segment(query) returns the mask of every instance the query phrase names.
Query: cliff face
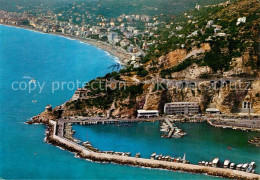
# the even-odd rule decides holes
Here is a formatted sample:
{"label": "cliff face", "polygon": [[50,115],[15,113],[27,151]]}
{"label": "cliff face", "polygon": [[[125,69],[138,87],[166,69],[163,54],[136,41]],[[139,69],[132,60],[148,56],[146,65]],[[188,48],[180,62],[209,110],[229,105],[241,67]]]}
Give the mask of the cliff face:
{"label": "cliff face", "polygon": [[174,51],[169,53],[166,57],[167,61],[168,68],[169,67],[170,67],[174,66],[178,64],[184,60],[187,54],[186,50],[182,49],[178,49]]}
{"label": "cliff face", "polygon": [[[94,116],[101,115],[99,116],[126,117],[135,117],[138,109],[154,110],[157,109],[161,113],[163,113],[163,107],[165,103],[170,102],[199,102],[202,111],[205,111],[206,108],[218,108],[222,112],[226,114],[238,113],[244,101],[253,102],[254,113],[260,115],[260,81],[253,81],[251,87],[247,90],[243,89],[248,85],[241,83],[242,90],[235,90],[233,89],[235,85],[238,85],[239,81],[234,81],[231,85],[223,87],[219,89],[207,89],[211,86],[209,81],[203,81],[199,82],[199,87],[193,88],[184,88],[172,87],[171,89],[159,90],[154,90],[154,84],[145,87],[145,92],[142,94],[135,97],[128,97],[124,99],[120,100],[115,100],[109,107],[105,109],[87,105],[83,108],[76,109],[71,108],[71,105],[65,105],[63,109],[64,111],[62,116]],[[49,119],[55,119],[55,112],[56,108],[52,113],[44,112],[39,116],[35,119],[41,120],[38,122],[43,122]],[[85,101],[78,99],[69,103],[77,103],[80,101]]]}
{"label": "cliff face", "polygon": [[194,79],[199,78],[201,75],[206,74],[210,74],[212,73],[212,69],[211,68],[207,66],[199,67],[198,65],[194,63],[195,64],[193,64],[186,69],[182,71],[178,72],[172,73],[172,77],[174,77],[178,79]]}

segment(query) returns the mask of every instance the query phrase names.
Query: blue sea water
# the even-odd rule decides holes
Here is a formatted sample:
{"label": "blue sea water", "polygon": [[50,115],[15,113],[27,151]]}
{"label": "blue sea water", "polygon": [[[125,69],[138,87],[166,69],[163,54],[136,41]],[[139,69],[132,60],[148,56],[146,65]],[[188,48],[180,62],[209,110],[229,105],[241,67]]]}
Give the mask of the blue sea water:
{"label": "blue sea water", "polygon": [[[57,106],[69,99],[74,93],[71,86],[67,88],[66,83],[79,81],[82,82],[90,80],[96,77],[104,75],[110,71],[106,68],[115,63],[115,59],[102,50],[90,45],[85,44],[78,41],[52,35],[39,33],[22,29],[0,25],[0,133],[0,178],[11,179],[17,178],[22,179],[28,178],[33,179],[212,179],[213,177],[203,175],[147,169],[109,164],[105,164],[95,163],[80,159],[74,157],[74,154],[60,149],[51,145],[44,143],[45,126],[41,125],[27,125],[23,123],[44,110],[45,105],[50,104]],[[29,77],[33,77],[36,81],[36,89],[30,93],[28,89]],[[51,85],[63,82],[64,86],[53,93]],[[21,90],[17,89],[20,82]],[[44,86],[40,93],[40,86]]]}
{"label": "blue sea water", "polygon": [[[173,138],[169,139],[165,138],[161,138],[160,126],[159,122],[152,123],[144,122],[139,123],[130,124],[127,126],[123,125],[119,126],[115,124],[97,125],[88,125],[84,126],[76,125],[73,126],[75,133],[74,137],[83,141],[90,141],[94,147],[104,151],[113,150],[111,151],[129,152],[133,155],[140,152],[142,157],[149,158],[152,153],[167,155],[177,158],[178,157],[183,157],[184,153],[186,154],[186,159],[190,161],[193,164],[198,164],[199,161],[210,161],[217,157],[219,157],[222,163],[226,158],[237,164],[240,163],[244,163],[254,161],[258,164],[260,164],[260,149],[246,142],[257,133],[251,132],[245,132],[227,129],[215,128],[205,123],[176,123],[176,125],[185,131],[188,134],[182,138]],[[255,172],[259,172],[260,169],[258,165]],[[228,148],[232,146],[232,150]]]}

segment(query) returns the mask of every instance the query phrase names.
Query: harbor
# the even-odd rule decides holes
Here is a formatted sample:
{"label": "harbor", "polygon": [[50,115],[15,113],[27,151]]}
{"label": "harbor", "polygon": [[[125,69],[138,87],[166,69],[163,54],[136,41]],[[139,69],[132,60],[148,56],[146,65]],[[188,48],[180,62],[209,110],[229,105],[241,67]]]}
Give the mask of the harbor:
{"label": "harbor", "polygon": [[[91,142],[75,142],[63,137],[60,137],[58,134],[57,122],[53,121],[50,121],[51,127],[50,125],[49,130],[50,134],[46,136],[48,140],[51,144],[62,147],[76,153],[76,155],[84,159],[87,159],[93,161],[114,163],[118,164],[134,166],[154,168],[164,169],[176,171],[182,171],[196,173],[205,173],[209,175],[231,178],[255,179],[259,179],[260,177],[259,175],[243,171],[239,171],[234,169],[210,166],[204,166],[200,165],[192,164],[187,160],[184,154],[183,158],[179,157],[174,157],[167,155],[152,153],[149,158],[142,157],[142,153],[131,154],[130,152],[126,152],[104,151],[99,149],[93,146]],[[98,121],[89,122],[89,124],[93,124],[101,123]],[[71,128],[71,132],[73,131]]]}

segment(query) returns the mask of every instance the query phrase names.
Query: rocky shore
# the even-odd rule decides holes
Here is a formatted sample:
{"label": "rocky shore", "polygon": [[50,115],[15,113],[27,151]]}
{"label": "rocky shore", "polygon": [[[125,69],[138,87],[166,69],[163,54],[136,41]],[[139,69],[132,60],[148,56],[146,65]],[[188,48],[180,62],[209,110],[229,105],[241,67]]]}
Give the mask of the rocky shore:
{"label": "rocky shore", "polygon": [[27,26],[19,25],[21,26],[15,26],[7,24],[4,24],[0,23],[0,25],[10,26],[20,28],[27,29],[33,31],[49,34],[60,36],[71,39],[77,40],[81,42],[89,44],[97,47],[98,48],[102,49],[107,52],[111,55],[116,57],[121,65],[125,65],[131,58],[131,54],[127,53],[126,50],[125,50],[120,47],[114,46],[105,42],[89,38],[82,38],[74,36],[62,34],[63,33],[56,33],[50,32],[52,33],[46,33],[31,27]]}

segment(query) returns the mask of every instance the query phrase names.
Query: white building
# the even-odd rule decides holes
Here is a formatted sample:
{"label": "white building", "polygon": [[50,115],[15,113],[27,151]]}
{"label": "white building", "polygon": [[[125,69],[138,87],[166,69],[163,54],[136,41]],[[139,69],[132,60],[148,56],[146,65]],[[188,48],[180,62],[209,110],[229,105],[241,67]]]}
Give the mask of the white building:
{"label": "white building", "polygon": [[158,110],[137,110],[137,117],[140,118],[144,117],[147,118],[154,117],[158,117],[159,115]]}
{"label": "white building", "polygon": [[206,113],[211,114],[220,114],[221,113],[219,109],[213,108],[208,108],[207,110],[206,108]]}
{"label": "white building", "polygon": [[236,25],[238,25],[242,23],[246,23],[246,17],[241,17],[237,19],[237,21]]}
{"label": "white building", "polygon": [[192,114],[199,113],[199,108],[200,110],[199,103],[197,102],[174,102],[170,103],[166,103],[164,107],[164,113],[168,115],[179,114]]}
{"label": "white building", "polygon": [[111,43],[113,43],[116,36],[117,38],[118,34],[119,33],[114,32],[110,32],[107,37],[108,37],[108,41]]}
{"label": "white building", "polygon": [[253,105],[252,102],[247,101],[243,101],[245,102],[242,102],[242,108],[240,108],[240,112],[243,113],[250,113],[248,112],[253,113],[254,113],[254,110],[252,106]]}

